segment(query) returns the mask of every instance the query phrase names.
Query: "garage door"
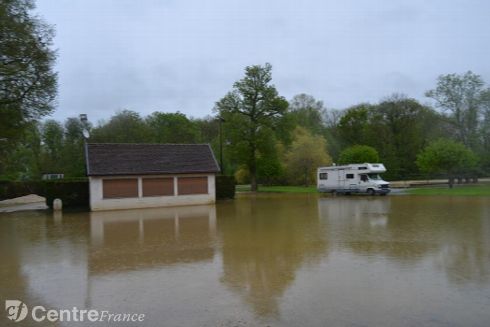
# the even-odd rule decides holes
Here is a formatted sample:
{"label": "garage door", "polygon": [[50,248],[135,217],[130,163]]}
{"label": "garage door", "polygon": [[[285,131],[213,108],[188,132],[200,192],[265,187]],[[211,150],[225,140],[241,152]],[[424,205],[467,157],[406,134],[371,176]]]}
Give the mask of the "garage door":
{"label": "garage door", "polygon": [[208,194],[208,180],[207,176],[205,177],[178,177],[178,195],[203,194]]}
{"label": "garage door", "polygon": [[103,179],[103,199],[118,198],[133,198],[138,197],[138,179]]}
{"label": "garage door", "polygon": [[174,184],[173,177],[169,178],[143,178],[143,197],[160,196],[170,196],[174,195]]}

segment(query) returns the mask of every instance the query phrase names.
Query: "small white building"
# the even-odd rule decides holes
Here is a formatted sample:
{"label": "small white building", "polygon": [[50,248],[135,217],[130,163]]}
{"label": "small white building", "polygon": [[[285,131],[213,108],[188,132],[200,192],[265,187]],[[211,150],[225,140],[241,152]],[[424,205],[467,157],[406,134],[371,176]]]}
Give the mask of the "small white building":
{"label": "small white building", "polygon": [[210,204],[215,203],[215,174],[220,171],[212,150],[208,144],[86,144],[86,163],[90,192],[90,206],[92,211],[172,206]]}

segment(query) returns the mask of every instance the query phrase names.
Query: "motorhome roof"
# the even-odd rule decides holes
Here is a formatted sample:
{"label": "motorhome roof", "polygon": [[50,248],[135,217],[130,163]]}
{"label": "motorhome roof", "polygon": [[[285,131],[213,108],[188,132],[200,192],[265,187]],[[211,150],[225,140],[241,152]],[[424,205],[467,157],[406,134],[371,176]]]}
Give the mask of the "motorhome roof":
{"label": "motorhome roof", "polygon": [[318,169],[319,171],[344,170],[365,170],[367,174],[368,173],[381,173],[386,172],[386,169],[382,163],[366,163],[362,164],[352,164],[339,166],[319,167]]}

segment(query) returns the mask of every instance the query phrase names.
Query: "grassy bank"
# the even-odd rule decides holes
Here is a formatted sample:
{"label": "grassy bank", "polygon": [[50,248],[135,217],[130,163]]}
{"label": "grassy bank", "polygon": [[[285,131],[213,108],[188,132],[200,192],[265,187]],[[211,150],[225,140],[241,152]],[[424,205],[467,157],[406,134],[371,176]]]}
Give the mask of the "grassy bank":
{"label": "grassy bank", "polygon": [[[259,186],[259,192],[264,192],[287,193],[317,193],[317,191],[316,186],[305,187],[299,186]],[[238,192],[249,192],[250,190],[250,185],[237,185],[236,190]]]}
{"label": "grassy bank", "polygon": [[[467,196],[490,196],[490,184],[484,184],[480,185],[455,185],[453,189],[450,189],[446,187],[427,187],[421,188],[405,189],[403,193],[415,195],[444,195]],[[259,192],[289,193],[317,193],[316,186],[305,187],[299,186],[259,186]],[[236,192],[250,192],[250,185],[236,185]]]}
{"label": "grassy bank", "polygon": [[440,187],[421,188],[411,189],[407,189],[406,192],[413,195],[445,195],[468,196],[490,196],[490,184],[485,184],[481,185],[465,185],[461,186],[456,184],[452,189]]}

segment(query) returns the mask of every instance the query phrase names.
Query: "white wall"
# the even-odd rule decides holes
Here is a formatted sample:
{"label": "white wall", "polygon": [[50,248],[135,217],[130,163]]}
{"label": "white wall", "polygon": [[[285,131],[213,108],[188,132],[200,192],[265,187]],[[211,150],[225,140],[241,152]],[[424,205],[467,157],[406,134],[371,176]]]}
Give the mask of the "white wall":
{"label": "white wall", "polygon": [[[107,210],[122,209],[145,208],[156,207],[175,206],[192,205],[211,204],[215,203],[215,174],[205,175],[200,175],[187,174],[183,175],[174,175],[174,189],[175,191],[173,196],[142,197],[142,177],[169,177],[168,175],[164,176],[160,175],[130,176],[112,177],[114,176],[89,177],[90,191],[90,206],[92,211]],[[116,179],[118,178],[138,178],[138,182],[139,198],[103,199],[103,192],[102,179]],[[186,177],[199,177],[208,176],[208,194],[186,195],[177,195],[177,179],[179,176]]]}

